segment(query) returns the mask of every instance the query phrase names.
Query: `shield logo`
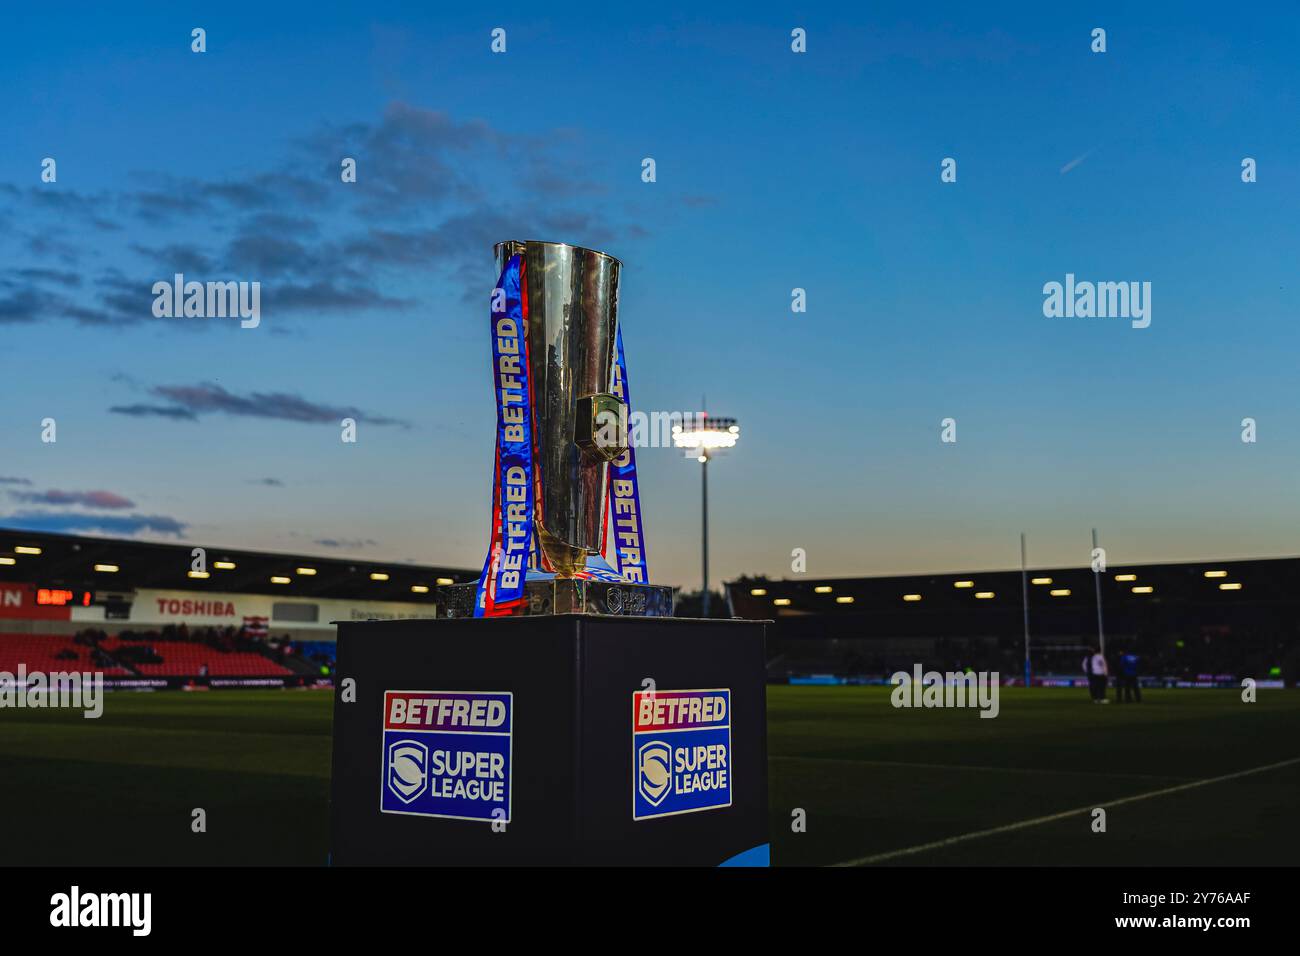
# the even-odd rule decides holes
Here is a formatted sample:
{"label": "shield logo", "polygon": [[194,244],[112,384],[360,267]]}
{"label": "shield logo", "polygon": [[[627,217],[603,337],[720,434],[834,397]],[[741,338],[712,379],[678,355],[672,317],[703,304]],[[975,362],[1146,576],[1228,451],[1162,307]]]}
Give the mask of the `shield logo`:
{"label": "shield logo", "polygon": [[386,783],[390,791],[405,804],[409,804],[424,790],[427,780],[428,758],[428,748],[422,743],[416,740],[407,739],[394,741],[388,748]]}
{"label": "shield logo", "polygon": [[638,751],[638,765],[637,786],[642,797],[652,806],[658,806],[667,796],[671,788],[672,777],[671,770],[671,746],[663,741],[653,740],[641,746]]}

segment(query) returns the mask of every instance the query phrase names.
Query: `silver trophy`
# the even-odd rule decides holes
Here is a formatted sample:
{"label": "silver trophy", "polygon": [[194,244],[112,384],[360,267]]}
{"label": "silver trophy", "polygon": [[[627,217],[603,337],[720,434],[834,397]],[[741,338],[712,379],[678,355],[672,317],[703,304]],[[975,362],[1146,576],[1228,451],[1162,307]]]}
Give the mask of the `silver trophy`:
{"label": "silver trophy", "polygon": [[[599,559],[605,541],[604,510],[609,490],[610,466],[627,448],[627,407],[615,393],[617,312],[620,261],[604,253],[561,243],[511,240],[494,246],[498,276],[513,256],[523,255],[526,281],[528,364],[534,414],[535,466],[541,483],[534,510],[534,533],[551,571],[527,570],[523,614],[588,613],[651,616],[672,616],[672,588],[636,582],[599,580],[584,575]],[[476,584],[440,587],[438,607],[439,617],[472,617],[477,594]]]}

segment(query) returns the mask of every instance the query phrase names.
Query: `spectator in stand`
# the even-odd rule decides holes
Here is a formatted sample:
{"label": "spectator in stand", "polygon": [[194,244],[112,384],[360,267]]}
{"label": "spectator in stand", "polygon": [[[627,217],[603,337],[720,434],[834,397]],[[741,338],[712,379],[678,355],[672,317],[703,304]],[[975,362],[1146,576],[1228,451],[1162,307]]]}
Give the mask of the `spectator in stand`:
{"label": "spectator in stand", "polygon": [[1083,669],[1088,681],[1090,694],[1093,703],[1108,703],[1106,696],[1108,669],[1105,657],[1095,648],[1091,648],[1083,660]]}

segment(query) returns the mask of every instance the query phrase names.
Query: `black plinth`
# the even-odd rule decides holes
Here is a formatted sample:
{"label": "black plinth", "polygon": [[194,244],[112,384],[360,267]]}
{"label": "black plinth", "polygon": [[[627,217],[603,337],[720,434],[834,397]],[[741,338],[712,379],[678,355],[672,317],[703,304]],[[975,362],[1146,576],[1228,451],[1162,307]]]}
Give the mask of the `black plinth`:
{"label": "black plinth", "polygon": [[[764,633],[763,622],[559,615],[514,618],[340,622],[331,791],[332,862],[336,865],[464,865],[537,864],[704,865],[765,861],[768,840]],[[355,679],[355,703],[345,702],[345,680]]]}

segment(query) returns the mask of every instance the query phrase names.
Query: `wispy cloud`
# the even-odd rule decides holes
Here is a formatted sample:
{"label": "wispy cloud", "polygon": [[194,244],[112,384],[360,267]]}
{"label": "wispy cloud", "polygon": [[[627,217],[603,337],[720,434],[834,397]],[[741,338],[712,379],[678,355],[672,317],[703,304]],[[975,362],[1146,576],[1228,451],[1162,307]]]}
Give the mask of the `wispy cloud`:
{"label": "wispy cloud", "polygon": [[11,491],[9,496],[23,503],[62,507],[79,506],[93,509],[116,510],[135,508],[135,503],[129,499],[115,493],[103,490],[81,491],[65,491],[53,489],[40,492],[27,492]]}
{"label": "wispy cloud", "polygon": [[134,417],[160,417],[178,420],[197,421],[198,417],[193,411],[179,406],[166,406],[137,403],[130,405],[123,405],[113,406],[108,409],[111,413]]}
{"label": "wispy cloud", "polygon": [[1095,150],[1090,149],[1071,160],[1060,168],[1059,173],[1063,175],[1068,173],[1086,160]]}
{"label": "wispy cloud", "polygon": [[43,531],[57,533],[99,533],[113,535],[130,536],[146,532],[177,537],[183,536],[187,525],[170,516],[133,514],[129,515],[86,514],[40,511],[29,511],[4,516],[3,520],[6,526],[33,531]]}
{"label": "wispy cloud", "polygon": [[[10,187],[0,191],[0,220],[25,224],[17,237],[37,260],[0,267],[0,324],[68,320],[87,325],[162,323],[177,330],[214,329],[222,323],[154,318],[152,284],[180,272],[193,281],[261,281],[263,308],[281,317],[409,310],[419,302],[390,292],[392,280],[427,282],[432,271],[460,285],[465,301],[480,300],[492,243],[509,236],[562,235],[572,242],[606,248],[646,236],[644,226],[590,198],[608,191],[584,156],[580,131],[558,130],[523,133],[396,101],[373,120],[320,127],[308,135],[287,143],[281,161],[242,175],[210,180],[150,172],[148,187],[99,192]],[[150,240],[121,243],[107,261],[92,229],[116,228],[118,223]],[[357,159],[358,182],[341,185],[336,157],[342,152]],[[681,199],[686,206],[707,206],[713,198],[694,193]]]}
{"label": "wispy cloud", "polygon": [[166,406],[143,405],[115,406],[108,410],[114,413],[139,417],[154,416],[193,419],[205,414],[226,414],[234,416],[273,419],[312,424],[337,424],[344,418],[379,426],[409,427],[409,422],[393,417],[373,414],[352,406],[334,405],[312,401],[297,395],[280,392],[252,392],[245,395],[234,394],[216,383],[202,382],[195,385],[160,385],[150,389],[151,394],[174,403]]}
{"label": "wispy cloud", "polygon": [[358,549],[377,546],[378,542],[372,539],[359,539],[351,538],[345,539],[321,538],[314,539],[314,543],[325,548],[336,549]]}

